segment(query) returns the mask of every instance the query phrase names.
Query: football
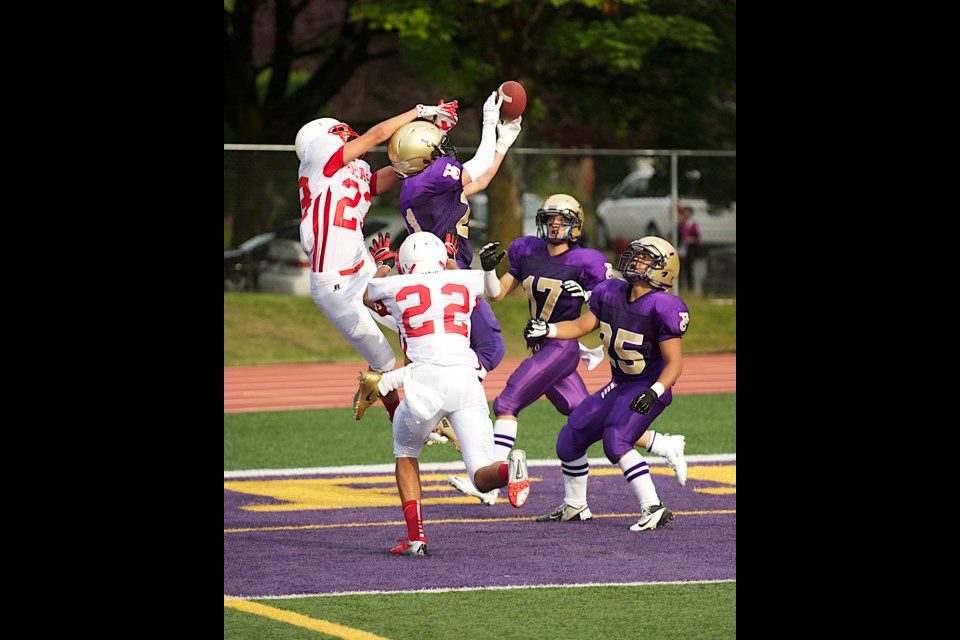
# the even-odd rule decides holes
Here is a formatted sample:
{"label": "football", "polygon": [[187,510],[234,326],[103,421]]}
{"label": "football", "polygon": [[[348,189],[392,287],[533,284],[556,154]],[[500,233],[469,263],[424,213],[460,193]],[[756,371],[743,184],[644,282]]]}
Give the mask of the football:
{"label": "football", "polygon": [[520,116],[524,112],[527,101],[526,93],[522,85],[518,82],[512,80],[502,83],[498,89],[498,93],[503,99],[500,111],[500,117],[502,121],[512,120]]}

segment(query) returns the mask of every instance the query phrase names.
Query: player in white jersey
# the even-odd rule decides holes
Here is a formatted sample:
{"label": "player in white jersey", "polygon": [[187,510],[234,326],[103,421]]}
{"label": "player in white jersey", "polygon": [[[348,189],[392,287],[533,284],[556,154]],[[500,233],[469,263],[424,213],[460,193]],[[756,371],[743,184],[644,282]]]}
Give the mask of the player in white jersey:
{"label": "player in white jersey", "polygon": [[[311,294],[318,307],[375,371],[390,371],[396,362],[393,350],[363,302],[363,293],[375,270],[366,249],[362,229],[364,219],[371,205],[371,197],[398,185],[400,180],[389,165],[374,173],[363,157],[372,147],[385,141],[400,127],[418,118],[428,118],[445,130],[457,123],[456,102],[445,104],[436,106],[420,105],[376,125],[360,136],[347,124],[329,117],[319,118],[304,125],[297,134],[295,146],[300,163],[298,173],[301,212],[300,231],[301,244],[311,266]],[[383,401],[389,413],[396,407],[398,397],[395,393]]]}
{"label": "player in white jersey", "polygon": [[396,478],[408,534],[391,552],[396,555],[428,556],[421,512],[421,489],[418,457],[425,440],[440,419],[448,417],[460,442],[462,455],[469,476],[480,491],[488,491],[507,485],[512,505],[521,507],[530,493],[525,451],[513,449],[508,463],[494,462],[493,430],[485,394],[477,374],[481,366],[476,354],[470,347],[471,317],[481,294],[494,295],[500,290],[495,273],[471,270],[446,270],[447,254],[442,240],[432,233],[418,232],[410,235],[400,247],[397,257],[399,275],[372,279],[367,286],[367,298],[372,302],[381,302],[397,321],[402,344],[409,364],[403,368],[405,395],[394,415],[393,428]]}

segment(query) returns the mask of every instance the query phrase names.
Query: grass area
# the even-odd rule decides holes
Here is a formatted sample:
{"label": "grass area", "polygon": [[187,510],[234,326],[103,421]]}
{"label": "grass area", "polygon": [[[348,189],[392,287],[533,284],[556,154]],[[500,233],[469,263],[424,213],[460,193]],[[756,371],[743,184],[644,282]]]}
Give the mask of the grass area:
{"label": "grass area", "polygon": [[[224,292],[224,366],[263,364],[283,364],[317,362],[349,362],[358,360],[358,355],[315,305],[312,298],[260,293],[238,293]],[[691,312],[691,323],[684,340],[684,354],[736,352],[736,305],[691,295],[683,297]],[[503,330],[507,358],[525,358],[528,354],[521,334],[529,316],[527,300],[518,289],[501,302],[492,305]],[[586,346],[594,347],[601,343],[594,332],[581,340]],[[397,354],[401,353],[396,333],[384,331]]]}
{"label": "grass area", "polygon": [[[224,414],[224,470],[292,468],[362,464],[393,464],[392,433],[384,408],[377,404],[359,423],[352,418],[352,409],[342,409]],[[653,424],[658,432],[681,433],[687,437],[687,454],[736,453],[736,394],[731,394],[675,396],[672,404]],[[525,450],[531,459],[555,459],[556,434],[567,421],[547,400],[540,400],[521,412],[517,444]],[[422,462],[456,461],[462,459],[452,446],[426,446],[420,456]],[[588,451],[589,457],[603,457],[602,444],[597,442]]]}
{"label": "grass area", "polygon": [[[655,623],[657,640],[731,639],[736,637],[736,583],[524,589],[413,594],[353,595],[259,601],[268,606],[343,625],[394,640],[418,640],[422,638],[437,640],[507,640],[532,638],[573,639],[598,637],[621,638],[644,635],[640,632]],[[276,621],[232,610],[224,607],[224,639],[236,640],[258,638],[325,638],[329,636]],[[623,612],[645,612],[630,617]]]}

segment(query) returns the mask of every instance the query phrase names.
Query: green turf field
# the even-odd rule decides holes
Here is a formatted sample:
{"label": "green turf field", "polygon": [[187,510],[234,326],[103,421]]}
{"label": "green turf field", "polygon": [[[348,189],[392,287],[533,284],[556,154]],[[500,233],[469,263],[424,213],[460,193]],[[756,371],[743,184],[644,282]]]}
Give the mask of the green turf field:
{"label": "green turf field", "polygon": [[[549,640],[618,639],[650,635],[669,640],[732,639],[736,637],[736,582],[632,585],[325,596],[224,603],[224,640],[344,638],[351,640],[450,640],[544,638]],[[350,409],[224,414],[224,470],[273,469],[393,463],[391,431],[382,406],[376,404],[361,422],[356,422]],[[224,364],[238,364],[355,361],[357,357],[308,298],[254,294],[224,294]],[[673,403],[654,424],[658,431],[687,435],[687,454],[736,453],[736,394],[674,396]],[[735,306],[704,300],[688,300],[693,321],[684,342],[685,353],[736,352]],[[518,442],[532,459],[553,459],[556,433],[566,420],[543,399],[521,412]],[[527,315],[523,298],[493,306],[507,338],[507,357],[525,357],[522,340],[517,337]],[[433,446],[423,449],[422,462],[456,461],[461,458],[451,446]],[[599,443],[589,450],[589,457],[603,457]],[[599,344],[594,335],[583,341],[590,346]]]}
{"label": "green turf field", "polygon": [[[385,410],[378,404],[371,408],[362,421],[354,421],[351,409],[342,409],[224,414],[224,470],[295,468],[392,463],[392,434]],[[687,437],[687,454],[736,453],[736,394],[731,394],[675,396],[672,405],[653,423],[659,432],[682,433]],[[542,399],[521,412],[517,444],[526,451],[530,459],[551,459],[555,457],[555,438],[566,419],[547,401]],[[423,448],[422,462],[459,461],[459,454],[450,446],[431,446]],[[596,443],[587,454],[592,457],[603,457],[602,444]]]}

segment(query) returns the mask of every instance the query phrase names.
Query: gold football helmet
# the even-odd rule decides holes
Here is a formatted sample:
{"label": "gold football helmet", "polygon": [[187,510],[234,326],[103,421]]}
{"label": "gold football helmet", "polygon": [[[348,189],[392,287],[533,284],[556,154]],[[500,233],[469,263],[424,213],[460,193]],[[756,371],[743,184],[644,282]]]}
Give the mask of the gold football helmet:
{"label": "gold football helmet", "polygon": [[[583,231],[584,213],[583,209],[579,202],[571,196],[564,194],[554,194],[545,199],[536,214],[537,237],[551,243],[558,244],[565,242],[576,243],[581,239]],[[566,233],[556,237],[550,237],[548,221],[551,216],[560,216],[563,221],[560,225],[566,228]]]}
{"label": "gold football helmet", "polygon": [[645,280],[655,287],[665,290],[671,288],[680,271],[680,262],[678,254],[673,245],[665,239],[655,236],[646,236],[630,243],[628,247],[618,258],[617,268],[623,275],[626,281],[633,283]]}
{"label": "gold football helmet", "polygon": [[399,128],[388,141],[388,156],[395,173],[402,178],[410,177],[421,172],[440,156],[456,158],[456,149],[449,141],[446,133],[432,123],[422,120],[416,120]]}

